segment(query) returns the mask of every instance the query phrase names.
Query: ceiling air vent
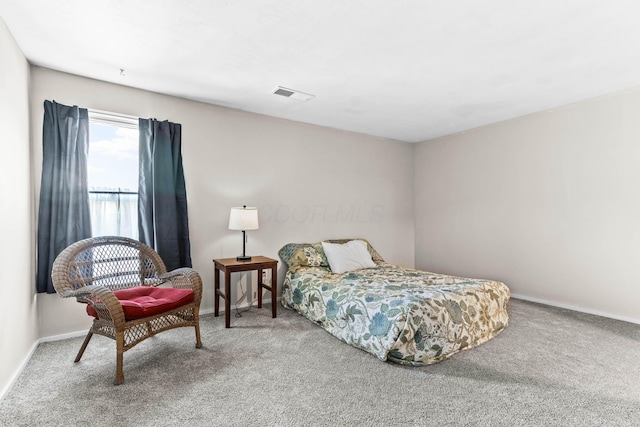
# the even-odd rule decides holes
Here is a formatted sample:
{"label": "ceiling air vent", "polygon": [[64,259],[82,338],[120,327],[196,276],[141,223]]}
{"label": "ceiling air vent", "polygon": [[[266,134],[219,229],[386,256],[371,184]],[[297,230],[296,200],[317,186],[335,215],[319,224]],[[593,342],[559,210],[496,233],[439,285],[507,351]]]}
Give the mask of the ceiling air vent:
{"label": "ceiling air vent", "polygon": [[289,97],[295,93],[296,92],[292,91],[279,87],[275,89],[274,94],[282,96]]}
{"label": "ceiling air vent", "polygon": [[302,101],[307,101],[313,99],[316,95],[309,94],[295,90],[290,89],[278,86],[272,92],[273,94],[285,97]]}

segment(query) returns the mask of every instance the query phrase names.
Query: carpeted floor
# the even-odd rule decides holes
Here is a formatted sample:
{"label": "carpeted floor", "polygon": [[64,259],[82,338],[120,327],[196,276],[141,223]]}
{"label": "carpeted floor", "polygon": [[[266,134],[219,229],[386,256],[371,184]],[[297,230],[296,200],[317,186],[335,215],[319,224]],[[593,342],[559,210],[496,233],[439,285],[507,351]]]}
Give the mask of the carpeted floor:
{"label": "carpeted floor", "polygon": [[9,393],[0,403],[0,426],[411,426],[640,426],[640,325],[632,324],[513,299],[509,305],[510,325],[501,335],[477,348],[462,352],[439,364],[422,367],[405,367],[382,362],[365,352],[346,345],[302,317],[279,306],[277,319],[271,319],[269,306],[262,309],[252,308],[225,330],[223,317],[205,316],[201,318],[203,349],[195,349],[193,329],[180,329],[158,335],[124,354],[125,383],[119,387],[112,384],[115,371],[115,342],[95,335],[80,363],[72,363],[83,338],[41,344]]}

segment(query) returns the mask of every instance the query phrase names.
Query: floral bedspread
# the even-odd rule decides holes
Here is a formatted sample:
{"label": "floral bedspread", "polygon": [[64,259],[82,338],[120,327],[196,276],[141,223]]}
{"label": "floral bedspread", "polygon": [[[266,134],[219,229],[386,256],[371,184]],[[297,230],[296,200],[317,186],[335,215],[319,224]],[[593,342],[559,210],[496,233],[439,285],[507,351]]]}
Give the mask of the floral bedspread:
{"label": "floral bedspread", "polygon": [[501,332],[508,324],[507,304],[511,294],[508,287],[499,282],[442,275],[393,265],[377,261],[378,268],[364,269],[342,274],[333,274],[326,266],[298,266],[288,271],[283,286],[282,305],[295,310],[345,342],[375,355],[380,359],[403,364],[419,365],[438,362],[461,350],[471,348],[487,341]]}

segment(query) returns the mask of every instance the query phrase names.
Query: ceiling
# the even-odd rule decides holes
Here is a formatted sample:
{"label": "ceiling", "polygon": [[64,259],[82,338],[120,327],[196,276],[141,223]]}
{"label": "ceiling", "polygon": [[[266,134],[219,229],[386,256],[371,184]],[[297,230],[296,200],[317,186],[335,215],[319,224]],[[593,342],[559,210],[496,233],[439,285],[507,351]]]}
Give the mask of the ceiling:
{"label": "ceiling", "polygon": [[[307,0],[107,0],[99,1],[73,0],[0,0],[0,14],[31,64],[101,80],[272,116],[409,142],[419,142],[640,85],[640,4],[635,0],[483,0]],[[312,100],[302,101],[271,94],[277,85],[315,95]]]}

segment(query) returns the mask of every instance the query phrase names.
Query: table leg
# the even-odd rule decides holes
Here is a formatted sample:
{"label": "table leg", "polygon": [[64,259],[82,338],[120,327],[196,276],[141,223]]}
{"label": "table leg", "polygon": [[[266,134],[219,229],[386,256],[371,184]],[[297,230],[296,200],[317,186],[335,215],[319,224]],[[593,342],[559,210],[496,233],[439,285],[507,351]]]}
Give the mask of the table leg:
{"label": "table leg", "polygon": [[231,310],[230,293],[230,287],[231,283],[230,276],[231,275],[229,270],[225,270],[225,297],[224,295],[225,303],[225,327],[230,329],[230,314]]}
{"label": "table leg", "polygon": [[214,267],[214,315],[216,318],[219,314],[219,300],[220,296],[219,294],[220,284],[220,280],[219,276],[220,270],[216,267]]}
{"label": "table leg", "polygon": [[276,270],[275,266],[271,266],[271,288],[272,310],[272,318],[276,318],[277,312],[277,281]]}
{"label": "table leg", "polygon": [[259,267],[258,272],[258,286],[257,284],[258,294],[257,307],[260,308],[262,307],[262,295],[263,281],[262,277],[263,273],[263,269]]}

